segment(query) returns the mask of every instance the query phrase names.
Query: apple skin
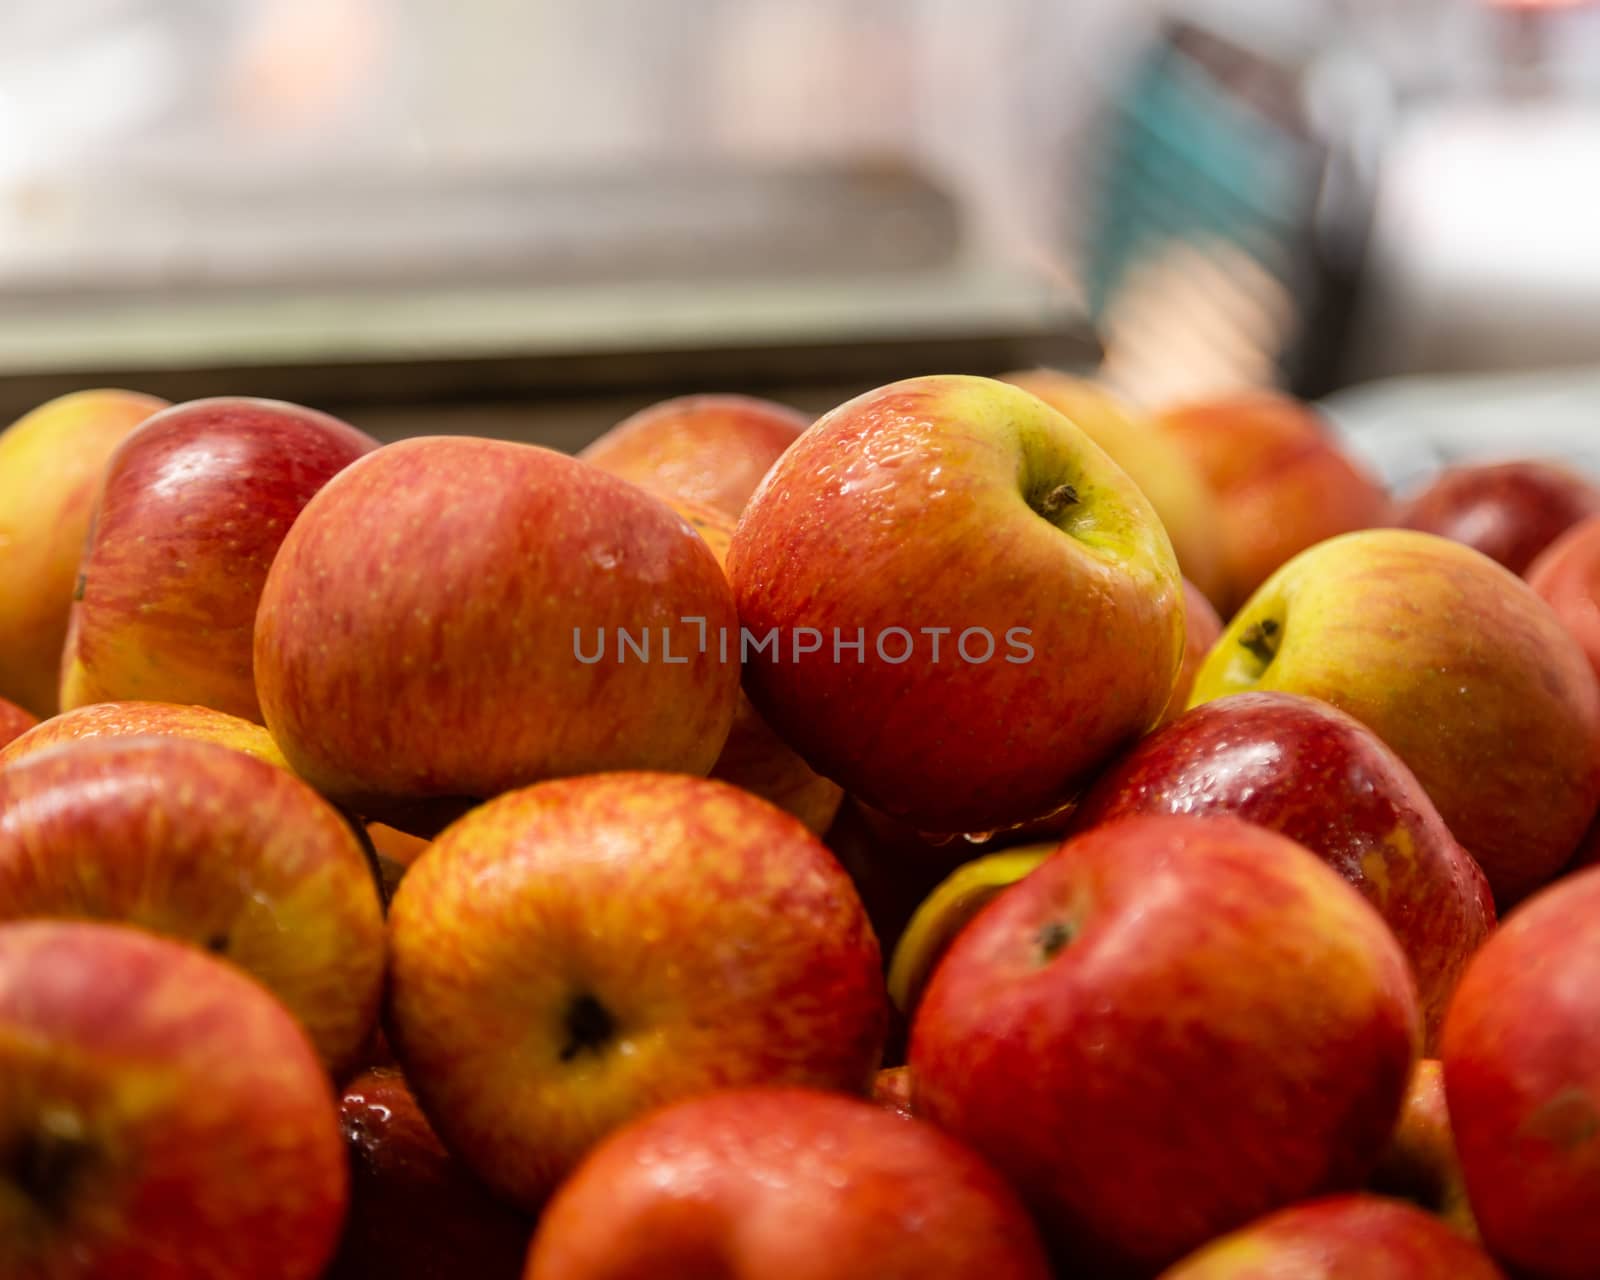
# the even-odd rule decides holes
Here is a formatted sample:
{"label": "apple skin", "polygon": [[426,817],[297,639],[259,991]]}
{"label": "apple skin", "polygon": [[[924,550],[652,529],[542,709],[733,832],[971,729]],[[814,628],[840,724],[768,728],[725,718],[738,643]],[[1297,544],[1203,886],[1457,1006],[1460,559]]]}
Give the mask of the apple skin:
{"label": "apple skin", "polygon": [[1187,708],[1194,682],[1205,660],[1224,632],[1224,624],[1215,609],[1193,584],[1185,580],[1184,585],[1185,642],[1181,666],[1161,723],[1167,724],[1178,718]]}
{"label": "apple skin", "polygon": [[1367,725],[1411,768],[1456,838],[1481,865],[1502,912],[1557,873],[1569,859],[1600,804],[1600,689],[1580,649],[1549,608],[1520,579],[1474,550],[1434,535],[1386,528],[1345,535],[1304,552],[1270,579],[1239,612],[1197,676],[1191,704],[1256,689],[1307,694],[1333,704]]}
{"label": "apple skin", "polygon": [[[1344,880],[1293,841],[1236,818],[1134,817],[1072,838],[1030,875],[995,898],[952,943],[924,991],[912,1025],[910,1055],[916,1111],[988,1157],[1030,1203],[1066,1274],[1148,1275],[1214,1237],[1277,1207],[1323,1191],[1359,1186],[1382,1151],[1396,1120],[1420,1040],[1420,1018],[1408,962],[1382,919]],[[1137,1170],[1137,1177],[1107,1177],[1111,1169]]]}
{"label": "apple skin", "polygon": [[[431,803],[460,812],[482,799],[550,777],[628,768],[707,773],[728,736],[738,692],[739,665],[719,661],[715,635],[738,626],[727,581],[705,543],[661,502],[633,486],[567,456],[530,445],[462,437],[423,437],[388,445],[346,470],[312,500],[285,540],[263,591],[255,641],[257,683],[268,726],[297,773],[355,812],[423,836],[414,811]],[[654,637],[653,662],[618,660],[616,629]],[[574,636],[593,646],[602,628],[608,647],[598,663],[580,663]],[[697,650],[698,625],[683,625],[684,616],[706,618],[707,652]],[[659,660],[662,629],[672,633],[672,663]]]}
{"label": "apple skin", "polygon": [[1509,1266],[1546,1280],[1591,1280],[1600,1256],[1600,868],[1564,878],[1512,913],[1473,961],[1457,992],[1444,1028],[1441,1054],[1449,1113],[1472,1207],[1486,1247]]}
{"label": "apple skin", "polygon": [[[815,773],[770,727],[741,690],[726,744],[709,774],[749,791],[799,818],[814,834],[825,834],[839,812],[844,796],[841,787]],[[702,538],[724,568],[735,525],[735,519],[707,505],[678,499],[668,503]]]}
{"label": "apple skin", "polygon": [[534,1227],[533,1220],[494,1198],[442,1145],[419,1108],[399,1069],[376,1068],[364,1072],[345,1088],[339,1109],[351,1166],[351,1205],[339,1251],[324,1280],[519,1280]]}
{"label": "apple skin", "polygon": [[1478,1235],[1451,1127],[1441,1063],[1436,1059],[1423,1059],[1415,1069],[1396,1129],[1367,1186],[1371,1191],[1412,1202],[1440,1218],[1467,1239],[1477,1241]]}
{"label": "apple skin", "polygon": [[28,413],[0,433],[0,547],[4,547],[4,572],[0,574],[0,634],[6,638],[0,653],[0,696],[18,703],[39,717],[50,716],[57,710],[60,662],[83,548],[107,460],[131,431],[168,402],[135,392],[109,389],[82,391],[54,399]]}
{"label": "apple skin", "polygon": [[[1028,392],[990,379],[954,375],[914,378],[867,393],[826,414],[778,461],[742,516],[727,558],[742,625],[759,638],[776,631],[783,661],[752,654],[745,667],[745,688],[770,725],[815,768],[872,806],[925,831],[976,832],[1027,821],[1062,805],[1091,770],[1161,719],[1180,664],[1183,644],[1181,582],[1169,539],[1138,487],[1078,428]],[[995,646],[987,662],[960,660],[952,642],[974,627],[986,629]],[[866,637],[862,661],[846,650],[836,663],[833,640],[855,638]],[[824,639],[817,652],[801,652],[799,628],[815,628]],[[1013,628],[1026,628],[1031,658],[1007,642]],[[942,638],[921,633],[928,628],[950,628]],[[984,655],[981,632],[971,651]]]}
{"label": "apple skin", "polygon": [[1208,1245],[1192,1257],[1162,1273],[1160,1280],[1504,1280],[1501,1271],[1485,1253],[1431,1216],[1403,1202],[1356,1194],[1325,1198],[1284,1209]]}
{"label": "apple skin", "polygon": [[9,1157],[0,1174],[0,1273],[8,1277],[112,1277],[122,1280],[316,1280],[334,1250],[347,1202],[348,1174],[331,1086],[307,1039],[289,1015],[254,981],[196,949],[125,926],[32,920],[0,926],[0,1147]]}
{"label": "apple skin", "polygon": [[727,784],[679,775],[623,773],[554,781],[501,796],[448,828],[403,878],[390,909],[391,966],[385,1029],[426,1112],[445,1142],[499,1193],[532,1212],[603,1134],[645,1110],[693,1092],[740,1084],[797,1084],[867,1093],[880,1062],[887,1014],[879,948],[849,879],[826,849],[794,818]]}
{"label": "apple skin", "polygon": [[37,718],[19,706],[0,697],[0,749],[4,747],[38,724]]}
{"label": "apple skin", "polygon": [[217,743],[288,771],[288,764],[267,731],[261,725],[205,707],[152,702],[106,702],[64,712],[42,722],[0,748],[0,768],[63,744],[90,739],[142,736],[167,736]]}
{"label": "apple skin", "polygon": [[212,743],[173,738],[89,739],[0,768],[0,922],[33,917],[83,918],[135,924],[203,947],[251,973],[299,1019],[330,1070],[337,1075],[354,1069],[377,1020],[387,950],[381,905],[367,856],[344,818],[303,783],[281,769]]}
{"label": "apple skin", "polygon": [[192,401],[169,408],[149,419],[120,446],[109,462],[83,558],[61,671],[61,706],[66,709],[117,699],[202,704],[252,721],[262,720],[252,673],[252,633],[260,591],[282,539],[310,497],[343,467],[377,446],[371,438],[327,414],[278,401],[231,397]]}
{"label": "apple skin", "polygon": [[1245,392],[1169,407],[1155,417],[1160,432],[1184,453],[1205,479],[1216,501],[1228,588],[1221,598],[1211,597],[1225,618],[1280,566],[1304,549],[1339,534],[1383,524],[1391,509],[1390,499],[1378,481],[1338,446],[1314,410],[1298,400],[1273,392]]}
{"label": "apple skin", "polygon": [[1361,723],[1326,703],[1292,694],[1273,692],[1233,695],[1198,707],[1139,743],[1100,778],[1074,811],[1073,832],[1142,814],[1233,815],[1285,835],[1313,852],[1361,892],[1395,933],[1417,978],[1427,1042],[1433,1044],[1451,994],[1472,955],[1494,928],[1495,911],[1488,884],[1479,867],[1453,837],[1415,776],[1383,742]]}
{"label": "apple skin", "polygon": [[1217,530],[1221,517],[1207,484],[1182,450],[1165,438],[1156,426],[1109,389],[1093,381],[1050,369],[1037,369],[1005,375],[1004,380],[1031,392],[1077,425],[1133,479],[1151,503],[1171,539],[1183,575],[1208,601],[1226,599],[1229,588]]}
{"label": "apple skin", "polygon": [[1549,604],[1582,648],[1596,674],[1600,677],[1600,515],[1576,524],[1548,547],[1527,571],[1526,579],[1533,590]]}
{"label": "apple skin", "polygon": [[1463,465],[1445,469],[1419,492],[1400,505],[1395,518],[1399,526],[1437,534],[1473,547],[1514,573],[1523,574],[1542,551],[1575,523],[1600,514],[1600,487],[1569,467],[1542,460],[1518,460],[1500,463]]}
{"label": "apple skin", "polygon": [[638,485],[668,502],[682,499],[709,506],[736,520],[760,482],[784,451],[811,425],[812,418],[789,407],[766,400],[741,395],[707,394],[673,398],[645,408],[616,425],[580,452],[580,459]]}
{"label": "apple skin", "polygon": [[666,1276],[752,1280],[781,1276],[801,1280],[930,1280],[981,1275],[991,1280],[1050,1280],[1051,1273],[1036,1231],[1014,1193],[980,1158],[930,1126],[904,1120],[863,1101],[806,1089],[750,1088],[718,1092],[670,1105],[613,1135],[586,1159],[548,1207],[534,1240],[523,1280],[651,1280]]}
{"label": "apple skin", "polygon": [[880,1070],[876,1076],[871,1096],[873,1102],[891,1113],[907,1119],[914,1118],[912,1081],[909,1066],[902,1065]]}

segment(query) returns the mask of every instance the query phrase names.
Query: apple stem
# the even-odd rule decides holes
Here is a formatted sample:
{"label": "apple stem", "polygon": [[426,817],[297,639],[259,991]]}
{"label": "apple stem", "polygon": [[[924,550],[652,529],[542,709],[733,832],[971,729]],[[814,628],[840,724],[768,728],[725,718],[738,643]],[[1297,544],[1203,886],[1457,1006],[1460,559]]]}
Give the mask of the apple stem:
{"label": "apple stem", "polygon": [[1266,619],[1244,628],[1239,637],[1239,644],[1265,666],[1273,661],[1277,651],[1280,627],[1276,620]]}
{"label": "apple stem", "polygon": [[1047,493],[1040,502],[1038,509],[1040,515],[1048,520],[1052,520],[1068,507],[1075,505],[1080,501],[1076,488],[1070,484],[1060,484]]}

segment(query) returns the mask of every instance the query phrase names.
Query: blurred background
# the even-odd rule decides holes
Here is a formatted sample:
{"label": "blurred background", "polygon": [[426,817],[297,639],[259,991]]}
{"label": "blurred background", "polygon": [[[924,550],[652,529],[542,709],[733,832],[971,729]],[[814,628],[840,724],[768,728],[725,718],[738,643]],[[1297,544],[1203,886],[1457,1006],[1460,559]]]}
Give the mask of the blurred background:
{"label": "blurred background", "polygon": [[1131,396],[1153,404],[1248,384],[1278,384],[1324,403],[1394,481],[1514,435],[1522,451],[1600,455],[1600,4],[1476,0],[632,0],[6,0],[0,8],[0,420],[86,383],[120,383],[175,398],[227,391],[307,400],[384,436],[462,429],[577,447],[636,407],[681,390],[749,390],[818,410],[891,377],[955,369],[988,373],[1038,363],[1099,370]]}

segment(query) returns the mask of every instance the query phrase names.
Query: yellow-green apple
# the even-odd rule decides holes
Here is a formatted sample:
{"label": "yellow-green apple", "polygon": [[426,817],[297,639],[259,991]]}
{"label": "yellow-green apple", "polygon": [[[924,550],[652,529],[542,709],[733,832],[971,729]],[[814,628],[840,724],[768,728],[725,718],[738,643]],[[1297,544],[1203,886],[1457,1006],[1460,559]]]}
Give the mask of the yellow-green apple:
{"label": "yellow-green apple", "polygon": [[1409,963],[1377,911],[1328,866],[1288,838],[1238,819],[1146,816],[1108,824],[1071,839],[1027,877],[1000,894],[959,934],[934,972],[914,1015],[909,1058],[917,1116],[943,1126],[990,1159],[1031,1204],[1069,1274],[1149,1274],[1222,1232],[1305,1196],[1361,1184],[1393,1131],[1420,1040],[1420,1018]]}
{"label": "yellow-green apple", "polygon": [[377,888],[366,855],[344,817],[288,772],[213,743],[174,738],[92,739],[61,747],[0,769],[0,922],[35,917],[94,919],[135,924],[200,946],[250,972],[301,1021],[322,1058],[335,1074],[354,1070],[377,1017],[385,964],[385,934]]}
{"label": "yellow-green apple", "polygon": [[350,1209],[338,1253],[324,1280],[519,1280],[534,1227],[533,1220],[493,1197],[440,1143],[398,1069],[380,1067],[363,1072],[345,1088],[339,1109],[351,1165]]}
{"label": "yellow-green apple", "polygon": [[749,396],[716,394],[686,396],[659,402],[632,415],[587,446],[578,456],[603,470],[630,481],[668,501],[683,499],[707,505],[736,519],[765,474],[793,441],[811,425],[811,418],[787,406]]}
{"label": "yellow-green apple", "polygon": [[1512,914],[1474,960],[1460,985],[1446,1021],[1441,1052],[1449,1114],[1474,1216],[1487,1248],[1513,1268],[1544,1280],[1592,1280],[1600,1263],[1600,869],[1591,869],[1557,882]]}
{"label": "yellow-green apple", "polygon": [[35,726],[38,722],[36,717],[19,706],[0,697],[0,749],[4,747]]}
{"label": "yellow-green apple", "polygon": [[879,1070],[872,1091],[872,1100],[880,1106],[894,1114],[907,1118],[913,1118],[912,1084],[909,1066],[902,1065]]}
{"label": "yellow-green apple", "polygon": [[787,1083],[868,1092],[879,1063],[887,1020],[879,948],[846,874],[822,845],[793,817],[725,783],[680,775],[619,772],[552,781],[507,794],[473,811],[443,832],[402,881],[390,909],[391,966],[385,1027],[425,1111],[447,1144],[496,1190],[534,1210],[596,1140],[642,1111],[690,1093],[737,1084]]}
{"label": "yellow-green apple", "polygon": [[0,637],[0,695],[21,704],[36,715],[47,716],[56,711],[60,663],[81,555],[106,462],[125,436],[167,402],[149,396],[124,390],[90,390],[59,397],[25,415],[0,434]]}
{"label": "yellow-green apple", "polygon": [[153,416],[123,442],[110,460],[84,551],[61,670],[61,706],[67,709],[111,700],[144,700],[202,704],[249,720],[261,720],[252,671],[252,633],[260,591],[282,538],[312,495],[345,466],[377,446],[369,437],[335,418],[297,405],[249,398],[214,398],[176,405]]}
{"label": "yellow-green apple", "polygon": [[608,1138],[576,1171],[544,1213],[530,1253],[524,1280],[642,1280],[646,1277],[714,1277],[737,1280],[787,1276],[817,1280],[904,1280],[985,1276],[990,1280],[1049,1280],[1051,1273],[1038,1236],[1016,1194],[977,1156],[930,1126],[908,1122],[864,1101],[806,1089],[746,1087],[686,1100],[647,1116]]}
{"label": "yellow-green apple", "polygon": [[93,704],[59,714],[37,725],[0,748],[0,768],[65,743],[89,739],[140,736],[176,737],[211,742],[239,751],[287,771],[288,765],[268,732],[260,725],[207,707],[153,702],[109,702]]}
{"label": "yellow-green apple", "polygon": [[1006,375],[1004,380],[1028,390],[1074,422],[1136,482],[1156,511],[1170,537],[1183,575],[1209,600],[1225,600],[1228,588],[1218,529],[1222,518],[1208,486],[1185,453],[1116,393],[1094,381],[1050,369],[1038,369]]}
{"label": "yellow-green apple", "polygon": [[1451,994],[1472,954],[1494,928],[1495,910],[1483,872],[1454,838],[1413,773],[1370,729],[1327,703],[1293,694],[1266,692],[1230,696],[1194,709],[1141,742],[1097,780],[1073,814],[1074,831],[1141,814],[1232,815],[1281,833],[1309,849],[1358,889],[1395,933],[1416,975],[1428,1043],[1434,1042]]}
{"label": "yellow-green apple", "polygon": [[1206,658],[1224,632],[1224,626],[1214,607],[1191,583],[1184,580],[1185,642],[1181,666],[1161,723],[1169,723],[1179,717],[1187,707],[1195,679]]}
{"label": "yellow-green apple", "polygon": [[560,453],[529,445],[461,437],[430,437],[391,444],[348,468],[312,500],[285,540],[264,589],[255,640],[257,684],[268,726],[295,770],[325,794],[369,818],[427,836],[428,808],[459,812],[477,800],[551,777],[633,767],[703,774],[713,766],[727,738],[739,690],[737,620],[727,581],[705,542],[663,503],[628,483]]}
{"label": "yellow-green apple", "polygon": [[769,647],[746,655],[745,686],[757,708],[814,769],[878,809],[925,831],[978,832],[1022,822],[1060,807],[1094,768],[1160,720],[1180,666],[1183,639],[1181,581],[1170,542],[1148,501],[1124,472],[1077,427],[1036,397],[1011,385],[975,376],[932,376],[895,383],[860,396],[825,415],[779,460],[741,517],[727,561],[746,638]]}
{"label": "yellow-green apple", "polygon": [[1161,1274],[1160,1280],[1503,1280],[1501,1270],[1487,1254],[1431,1216],[1410,1205],[1376,1196],[1352,1194],[1332,1196],[1284,1209],[1217,1240]]}
{"label": "yellow-green apple", "polygon": [[[844,796],[840,787],[815,773],[767,724],[741,690],[726,743],[709,775],[739,786],[793,814],[817,835],[826,832],[838,813]],[[704,540],[724,567],[735,524],[734,518],[704,504],[678,499],[669,504]]]}
{"label": "yellow-green apple", "polygon": [[1197,676],[1192,703],[1259,688],[1311,695],[1339,707],[1370,727],[1412,769],[1454,835],[1482,867],[1502,911],[1558,872],[1571,856],[1600,803],[1600,689],[1579,647],[1546,604],[1515,576],[1474,550],[1434,535],[1393,529],[1363,531],[1328,541],[1301,554],[1273,576],[1235,617]]}
{"label": "yellow-green apple", "polygon": [[1600,486],[1566,465],[1540,460],[1518,460],[1506,462],[1469,464],[1446,468],[1396,509],[1396,524],[1446,537],[1471,546],[1517,574],[1523,574],[1542,551],[1575,523],[1600,514]]}
{"label": "yellow-green apple", "polygon": [[1161,433],[1180,448],[1205,479],[1216,501],[1218,538],[1223,550],[1227,587],[1221,599],[1213,597],[1221,614],[1227,616],[1278,568],[1300,551],[1336,535],[1381,524],[1389,513],[1391,502],[1379,482],[1341,448],[1309,405],[1276,393],[1249,392],[1173,406],[1155,418]]}
{"label": "yellow-green apple", "polygon": [[1367,1185],[1374,1192],[1410,1201],[1438,1216],[1465,1237],[1476,1241],[1478,1236],[1450,1123],[1441,1063],[1436,1059],[1423,1059],[1416,1066],[1396,1128]]}
{"label": "yellow-green apple", "polygon": [[0,1275],[18,1280],[218,1280],[316,1280],[334,1250],[347,1201],[348,1176],[331,1085],[301,1029],[255,981],[193,948],[122,925],[36,920],[0,926]]}
{"label": "yellow-green apple", "polygon": [[1550,545],[1527,571],[1526,578],[1531,588],[1549,604],[1583,649],[1593,669],[1600,675],[1600,515],[1578,523]]}

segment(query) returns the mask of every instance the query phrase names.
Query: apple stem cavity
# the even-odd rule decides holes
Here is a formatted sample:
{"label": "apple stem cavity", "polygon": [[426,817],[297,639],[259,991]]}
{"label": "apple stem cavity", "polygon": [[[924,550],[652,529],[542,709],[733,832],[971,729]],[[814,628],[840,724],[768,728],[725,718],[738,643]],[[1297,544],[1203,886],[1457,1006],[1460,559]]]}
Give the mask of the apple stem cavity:
{"label": "apple stem cavity", "polygon": [[42,1114],[37,1125],[23,1136],[4,1163],[12,1174],[15,1184],[28,1199],[51,1215],[58,1216],[64,1211],[76,1182],[93,1157],[93,1149],[77,1116],[67,1111],[49,1111]]}
{"label": "apple stem cavity", "polygon": [[1061,484],[1054,487],[1039,500],[1036,510],[1045,519],[1053,522],[1065,511],[1079,502],[1080,498],[1077,489],[1072,484]]}
{"label": "apple stem cavity", "polygon": [[1069,922],[1054,920],[1043,925],[1036,936],[1036,942],[1043,962],[1049,962],[1074,939],[1076,931]]}
{"label": "apple stem cavity", "polygon": [[564,1023],[567,1039],[559,1054],[561,1063],[569,1063],[585,1053],[597,1053],[616,1033],[616,1023],[609,1011],[592,994],[584,993],[576,997],[567,1010]]}
{"label": "apple stem cavity", "polygon": [[1244,628],[1239,637],[1239,644],[1261,663],[1263,668],[1271,663],[1276,655],[1281,637],[1280,623],[1272,619],[1263,619]]}

